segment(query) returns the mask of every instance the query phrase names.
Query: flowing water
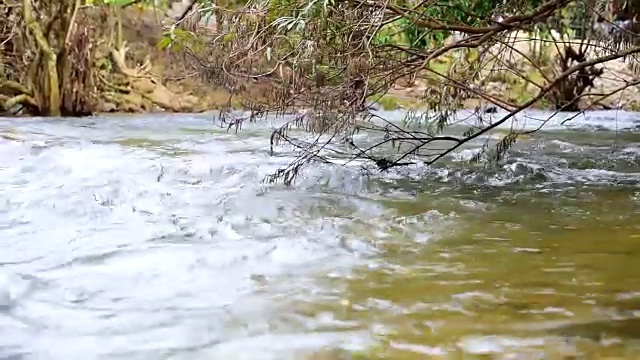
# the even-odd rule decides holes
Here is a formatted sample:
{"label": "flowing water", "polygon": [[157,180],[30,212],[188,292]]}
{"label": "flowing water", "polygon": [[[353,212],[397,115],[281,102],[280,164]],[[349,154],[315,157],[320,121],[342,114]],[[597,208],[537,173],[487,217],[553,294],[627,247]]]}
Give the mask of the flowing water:
{"label": "flowing water", "polygon": [[437,167],[414,166],[383,174],[365,174],[359,165],[314,165],[306,168],[292,188],[262,183],[265,176],[292,161],[290,154],[269,155],[270,122],[247,125],[237,134],[218,127],[208,115],[113,116],[75,120],[0,119],[0,359],[429,359],[640,358],[640,114],[590,113],[562,126],[560,119],[549,122],[547,131],[522,141],[500,169],[473,170],[460,164],[468,148]]}

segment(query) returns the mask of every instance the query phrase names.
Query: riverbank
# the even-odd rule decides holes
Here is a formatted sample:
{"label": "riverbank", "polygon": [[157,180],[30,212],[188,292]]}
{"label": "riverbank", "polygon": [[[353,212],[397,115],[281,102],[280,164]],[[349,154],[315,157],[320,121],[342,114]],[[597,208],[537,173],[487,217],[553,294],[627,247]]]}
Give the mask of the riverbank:
{"label": "riverbank", "polygon": [[[101,38],[96,44],[96,65],[99,69],[98,86],[107,87],[108,91],[102,91],[95,113],[150,113],[157,112],[196,113],[208,110],[216,110],[228,106],[238,109],[243,107],[243,99],[248,100],[265,97],[268,86],[261,82],[244,84],[247,91],[231,96],[230,92],[202,76],[202,66],[182,52],[160,47],[164,37],[162,22],[165,17],[163,13],[149,9],[136,9],[132,7],[121,13],[121,40],[125,43],[123,47],[104,46],[115,26],[101,20],[104,14],[98,10],[88,15],[95,35]],[[495,72],[495,66],[483,71],[475,87],[481,87],[490,96],[498,98],[507,103],[519,104],[535,96],[538,90],[534,83],[546,75],[526,62],[533,56],[532,49],[539,49],[542,45],[535,45],[528,39],[515,47],[524,55],[512,57],[508,60],[512,71],[501,69]],[[422,109],[425,103],[421,99],[429,87],[438,86],[423,80],[418,80],[409,85],[400,81],[385,96],[372,98],[382,109],[391,110],[399,108]],[[637,87],[632,87],[605,99],[586,97],[581,100],[581,108],[590,110],[617,109],[632,111],[640,111],[640,92]],[[598,94],[610,93],[635,77],[633,73],[621,59],[603,65],[603,74],[595,80],[591,93]],[[453,62],[453,57],[434,60],[433,68],[439,72],[446,73]],[[472,98],[465,101],[464,107],[469,109],[486,107],[490,104],[477,98]],[[544,98],[531,107],[542,110],[554,109],[553,103]],[[516,72],[522,74],[533,81],[522,81]],[[118,71],[110,68],[122,67],[123,63],[125,68]],[[493,53],[500,53],[500,49],[494,49]]]}
{"label": "riverbank", "polygon": [[[137,7],[103,6],[77,6],[75,2],[46,3],[33,18],[28,6],[32,3],[3,9],[0,15],[0,111],[3,115],[32,116],[80,116],[101,113],[199,112],[220,107],[229,102],[230,94],[199,77],[201,67],[186,54],[168,49],[163,26],[166,17],[161,11]],[[51,28],[42,28],[39,24],[51,14],[59,14],[65,18],[51,24]],[[48,37],[37,36],[47,32]],[[33,41],[32,34],[39,40]],[[182,36],[189,33],[181,31]]]}
{"label": "riverbank", "polygon": [[107,102],[101,105],[101,112],[120,112],[141,113],[159,111],[194,113],[221,108],[228,103],[230,96],[229,92],[222,88],[213,86],[199,75],[200,69],[195,67],[185,54],[169,49],[162,49],[159,45],[163,38],[162,20],[164,16],[160,11],[155,12],[151,9],[137,9],[123,13],[122,24],[123,39],[126,43],[128,48],[127,61],[138,66],[147,63],[147,68],[143,70],[144,75],[149,76],[149,81],[161,86],[149,86],[149,91],[156,91],[160,87],[165,87],[168,91],[164,92],[163,101],[169,104],[176,104],[177,106],[161,109],[151,104],[143,97],[131,100],[131,106],[124,108],[120,107],[117,103]]}
{"label": "riverbank", "polygon": [[[562,63],[565,56],[564,43],[577,51],[583,45],[580,40],[562,40],[562,47],[549,40],[536,39],[527,34],[514,34],[506,43],[490,47],[483,55],[490,60],[483,61],[476,80],[466,84],[514,108],[536,96],[541,88],[568,67],[577,64],[574,62]],[[636,86],[624,87],[638,78],[630,65],[634,61],[629,59],[617,59],[595,66],[603,72],[593,79],[593,85],[579,96],[578,107],[582,110],[617,110],[640,111],[640,88]],[[384,109],[389,110],[399,107],[418,109],[422,107],[422,99],[430,87],[437,86],[443,78],[438,78],[436,82],[418,79],[412,84],[398,82],[379,102]],[[457,60],[452,56],[444,56],[433,61],[432,69],[447,76],[452,63]],[[556,110],[552,92],[532,105],[531,108],[538,110]],[[494,105],[474,96],[465,101],[464,107],[468,109],[483,108]],[[585,55],[588,60],[608,55],[601,45],[595,45],[588,48]],[[427,73],[425,78],[434,77],[433,73]],[[574,94],[569,94],[569,98],[573,99]]]}
{"label": "riverbank", "polygon": [[[485,56],[492,59],[486,62],[477,79],[470,87],[480,89],[489,96],[498,99],[514,108],[537,95],[539,89],[560,73],[564,65],[576,65],[570,61],[562,65],[564,53],[556,44],[547,40],[532,39],[530,35],[516,34],[509,40],[509,50],[502,45],[495,46],[486,51]],[[602,74],[593,80],[593,86],[583,93],[578,101],[579,110],[617,110],[640,111],[640,90],[636,85],[620,90],[637,77],[624,59],[617,59],[598,66],[602,70]],[[425,108],[425,103],[422,99],[429,88],[435,86],[443,86],[438,82],[429,81],[435,76],[427,73],[423,80],[419,79],[410,84],[405,81],[398,81],[384,96],[373,96],[369,99],[385,110],[393,110],[401,108],[420,110]],[[446,75],[455,60],[454,55],[450,55],[433,60],[432,69]],[[556,106],[552,96],[547,96],[534,103],[531,107],[537,110],[555,110]],[[471,97],[464,102],[464,108],[470,109],[490,107],[494,105],[477,97]],[[219,89],[211,100],[215,110],[222,99],[226,100],[229,95],[225,90]],[[264,84],[246,84],[250,94],[264,92]],[[581,46],[579,40],[561,40],[577,49]],[[595,55],[592,51],[586,55],[588,59],[604,55],[599,53]],[[233,104],[240,105],[241,101],[238,97]]]}

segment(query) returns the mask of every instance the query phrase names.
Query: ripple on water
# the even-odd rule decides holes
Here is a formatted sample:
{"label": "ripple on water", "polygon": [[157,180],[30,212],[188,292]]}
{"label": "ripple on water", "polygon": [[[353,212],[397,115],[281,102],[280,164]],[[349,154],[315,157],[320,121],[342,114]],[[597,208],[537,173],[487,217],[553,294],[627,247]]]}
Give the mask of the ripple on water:
{"label": "ripple on water", "polygon": [[[304,170],[293,188],[261,183],[264,176],[289,163],[290,153],[267,156],[269,127],[264,126],[234,135],[212,129],[210,120],[193,117],[160,118],[99,120],[90,123],[27,121],[12,124],[20,141],[0,141],[0,228],[3,244],[0,274],[9,274],[0,289],[0,358],[22,353],[41,358],[65,359],[77,357],[259,359],[301,358],[317,349],[339,347],[354,351],[381,340],[390,354],[417,354],[418,358],[451,354],[535,355],[571,350],[564,335],[577,337],[596,312],[603,322],[615,317],[624,321],[638,312],[633,306],[638,289],[632,272],[619,270],[636,254],[628,239],[626,219],[638,202],[638,194],[603,197],[597,186],[614,182],[633,186],[638,177],[632,145],[607,155],[602,144],[578,143],[569,138],[555,144],[524,143],[503,166],[478,169],[452,166],[448,169],[420,165],[369,176],[364,162],[339,166],[318,163]],[[616,254],[598,248],[596,236],[622,249]],[[613,334],[608,344],[591,340],[591,349],[620,345]],[[465,161],[473,154],[471,150],[452,161]],[[585,154],[593,155],[594,162],[580,163]],[[605,227],[617,218],[619,225],[613,230]],[[616,161],[610,168],[603,165],[610,157]]]}
{"label": "ripple on water", "polygon": [[[14,146],[13,153],[5,153],[0,179],[3,210],[0,224],[7,227],[5,249],[0,256],[0,262],[11,263],[16,271],[38,275],[39,287],[9,310],[12,324],[2,344],[21,346],[22,351],[59,358],[114,355],[130,356],[149,355],[208,348],[214,353],[229,351],[245,337],[241,347],[259,349],[282,337],[283,349],[292,349],[285,335],[262,335],[276,328],[295,333],[308,326],[279,315],[294,301],[305,301],[324,290],[310,277],[330,270],[335,274],[361,256],[377,251],[366,238],[345,238],[344,233],[352,231],[351,221],[381,213],[382,209],[371,201],[343,196],[354,192],[341,186],[349,175],[336,173],[337,181],[329,169],[322,170],[297,191],[259,184],[264,176],[289,161],[250,153],[227,156],[220,146],[200,146],[199,152],[174,158],[142,146],[71,141],[54,144],[34,154],[32,144],[26,141]],[[330,333],[310,337],[305,346],[303,334],[297,335],[302,348],[336,342]],[[325,188],[312,191],[322,176],[326,177]]]}

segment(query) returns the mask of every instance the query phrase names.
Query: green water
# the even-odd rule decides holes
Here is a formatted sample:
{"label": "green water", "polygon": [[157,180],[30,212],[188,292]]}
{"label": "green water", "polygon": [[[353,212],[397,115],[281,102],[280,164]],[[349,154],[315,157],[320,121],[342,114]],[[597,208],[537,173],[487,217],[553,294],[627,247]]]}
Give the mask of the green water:
{"label": "green water", "polygon": [[[390,332],[379,335],[380,347],[371,353],[374,358],[419,359],[426,353],[441,358],[459,358],[466,352],[498,355],[563,356],[579,355],[589,358],[610,356],[630,358],[640,357],[640,302],[638,260],[640,256],[640,220],[638,212],[638,191],[627,190],[578,188],[568,193],[555,194],[479,194],[473,197],[487,206],[482,210],[460,210],[461,224],[446,228],[444,235],[434,243],[402,247],[383,256],[386,265],[380,269],[358,269],[347,285],[349,307],[343,311],[345,319],[376,324]],[[417,207],[408,202],[395,206],[400,213],[411,214]]]}

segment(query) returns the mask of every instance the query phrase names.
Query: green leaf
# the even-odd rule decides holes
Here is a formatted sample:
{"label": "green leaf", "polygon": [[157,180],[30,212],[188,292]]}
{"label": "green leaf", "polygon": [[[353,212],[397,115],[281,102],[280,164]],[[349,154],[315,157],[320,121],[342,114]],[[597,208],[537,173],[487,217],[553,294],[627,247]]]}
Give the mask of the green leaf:
{"label": "green leaf", "polygon": [[164,36],[158,43],[156,46],[158,49],[163,50],[164,50],[170,47],[172,43],[172,39],[168,36]]}

